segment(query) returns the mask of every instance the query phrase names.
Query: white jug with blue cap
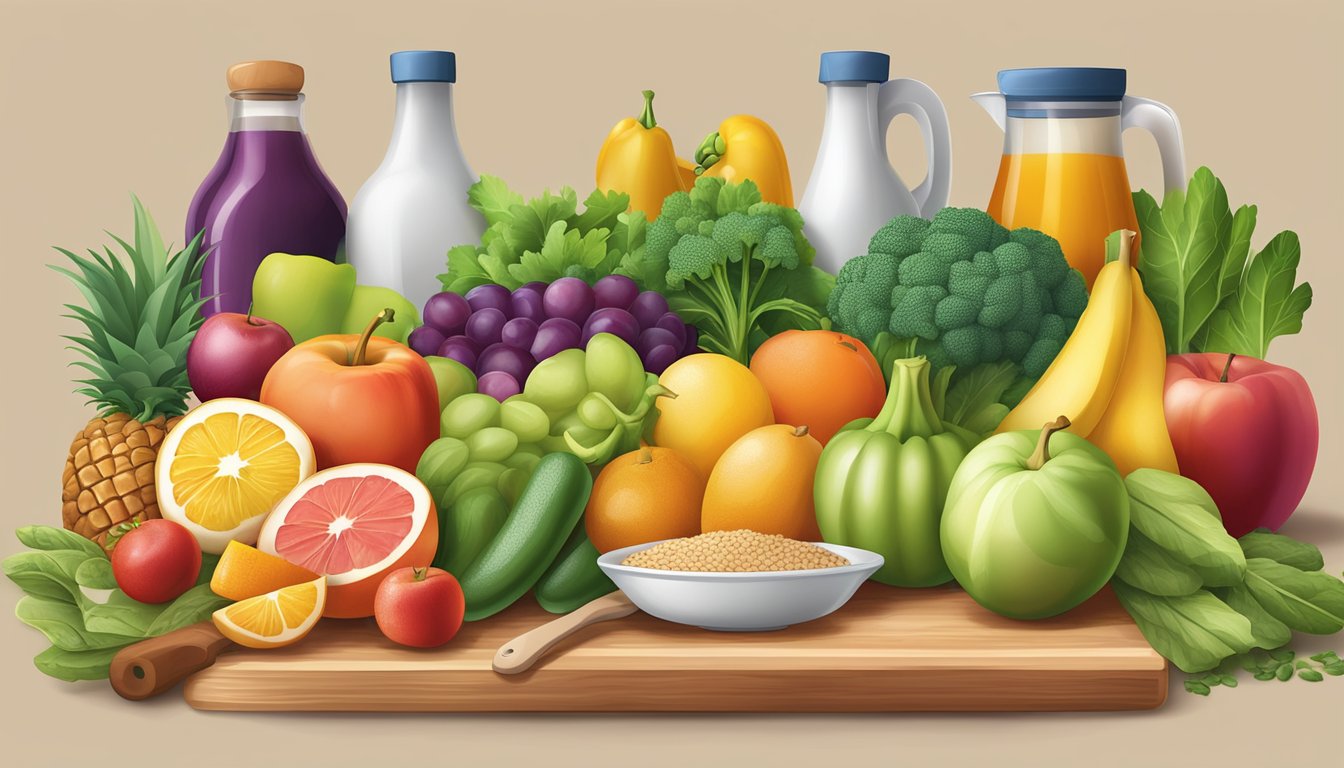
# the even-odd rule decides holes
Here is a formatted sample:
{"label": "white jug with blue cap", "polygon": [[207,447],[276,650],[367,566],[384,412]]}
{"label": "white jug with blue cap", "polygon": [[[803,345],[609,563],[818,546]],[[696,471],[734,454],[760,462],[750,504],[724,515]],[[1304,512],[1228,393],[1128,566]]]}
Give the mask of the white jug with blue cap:
{"label": "white jug with blue cap", "polygon": [[445,271],[446,253],[455,245],[478,243],[486,225],[481,215],[468,204],[468,189],[478,178],[466,162],[457,135],[453,105],[456,65],[454,53],[446,51],[402,51],[391,54],[391,77],[396,86],[396,111],[391,141],[382,163],[366,181],[351,203],[347,227],[347,258],[356,267],[359,283],[393,288],[420,308],[441,286],[436,276]]}
{"label": "white jug with blue cap", "polygon": [[[890,55],[863,51],[832,51],[821,54],[819,81],[827,87],[827,105],[823,134],[815,165],[799,207],[804,220],[804,233],[816,250],[815,265],[834,274],[847,260],[865,254],[872,235],[896,215],[916,215],[928,218],[946,205],[950,191],[951,159],[950,133],[944,104],[930,88],[919,81],[903,78],[888,80]],[[928,162],[925,180],[912,191],[904,184],[888,160],[885,136],[892,120],[900,114],[909,114],[920,124]]]}
{"label": "white jug with blue cap", "polygon": [[1187,180],[1179,120],[1172,110],[1159,102],[1126,95],[1126,70],[1109,68],[1052,67],[1002,70],[998,74],[999,92],[978,93],[970,97],[985,109],[1005,133],[1003,158],[987,210],[1003,227],[1027,227],[1046,232],[1058,241],[1068,262],[1082,273],[1089,288],[1105,261],[1105,237],[1118,229],[1139,231],[1123,154],[1122,131],[1135,126],[1153,134],[1161,156],[1165,190],[1183,189]]}

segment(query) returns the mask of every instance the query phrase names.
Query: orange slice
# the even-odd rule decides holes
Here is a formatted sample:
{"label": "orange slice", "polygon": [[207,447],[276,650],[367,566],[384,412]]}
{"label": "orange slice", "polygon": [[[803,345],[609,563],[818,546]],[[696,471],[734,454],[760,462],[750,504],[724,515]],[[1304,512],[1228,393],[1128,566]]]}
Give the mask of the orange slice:
{"label": "orange slice", "polygon": [[303,567],[293,564],[281,557],[264,552],[235,540],[229,542],[217,565],[210,582],[211,590],[221,596],[237,602],[283,588],[317,579],[319,575]]}
{"label": "orange slice", "polygon": [[221,634],[240,645],[261,649],[282,647],[299,641],[311,631],[321,616],[326,600],[326,581],[324,576],[311,581],[286,587],[238,602],[214,612],[211,619]]}

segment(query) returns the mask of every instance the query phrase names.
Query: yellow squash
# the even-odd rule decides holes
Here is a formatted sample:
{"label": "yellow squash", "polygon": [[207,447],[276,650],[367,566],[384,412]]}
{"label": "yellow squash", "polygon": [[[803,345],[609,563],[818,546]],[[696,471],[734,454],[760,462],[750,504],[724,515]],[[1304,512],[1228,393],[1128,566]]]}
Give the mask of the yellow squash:
{"label": "yellow squash", "polygon": [[748,178],[757,185],[764,201],[793,208],[793,195],[786,154],[778,135],[765,121],[750,115],[735,115],[723,121],[718,130],[706,137],[695,154],[696,174],[722,178],[729,182],[738,182]]}
{"label": "yellow squash", "polygon": [[663,201],[670,194],[687,189],[671,138],[663,128],[657,125],[652,109],[653,91],[646,90],[642,92],[645,102],[640,118],[625,118],[616,124],[601,147],[596,166],[596,182],[598,189],[622,192],[630,196],[630,210],[643,211],[650,221],[660,214]]}

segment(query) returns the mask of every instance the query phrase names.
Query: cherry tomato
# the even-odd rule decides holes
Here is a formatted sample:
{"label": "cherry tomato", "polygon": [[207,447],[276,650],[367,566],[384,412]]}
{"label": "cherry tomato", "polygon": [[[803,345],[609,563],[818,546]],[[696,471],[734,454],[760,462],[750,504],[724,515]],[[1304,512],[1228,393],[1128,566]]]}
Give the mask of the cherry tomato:
{"label": "cherry tomato", "polygon": [[137,524],[118,538],[112,548],[111,559],[113,574],[118,586],[130,597],[140,602],[155,604],[171,601],[192,587],[198,578],[202,562],[202,552],[193,535],[184,527],[170,520],[154,519]]}

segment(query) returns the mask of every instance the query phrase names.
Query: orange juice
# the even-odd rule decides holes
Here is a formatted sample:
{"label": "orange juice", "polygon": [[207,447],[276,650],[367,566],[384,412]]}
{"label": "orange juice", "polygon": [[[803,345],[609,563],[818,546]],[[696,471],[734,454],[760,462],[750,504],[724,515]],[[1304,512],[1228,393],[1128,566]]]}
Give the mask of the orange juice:
{"label": "orange juice", "polygon": [[1004,154],[987,212],[1006,228],[1030,227],[1046,233],[1058,241],[1068,262],[1082,273],[1089,290],[1105,259],[1105,238],[1113,231],[1124,228],[1139,231],[1123,156],[1089,153],[1044,153]]}

